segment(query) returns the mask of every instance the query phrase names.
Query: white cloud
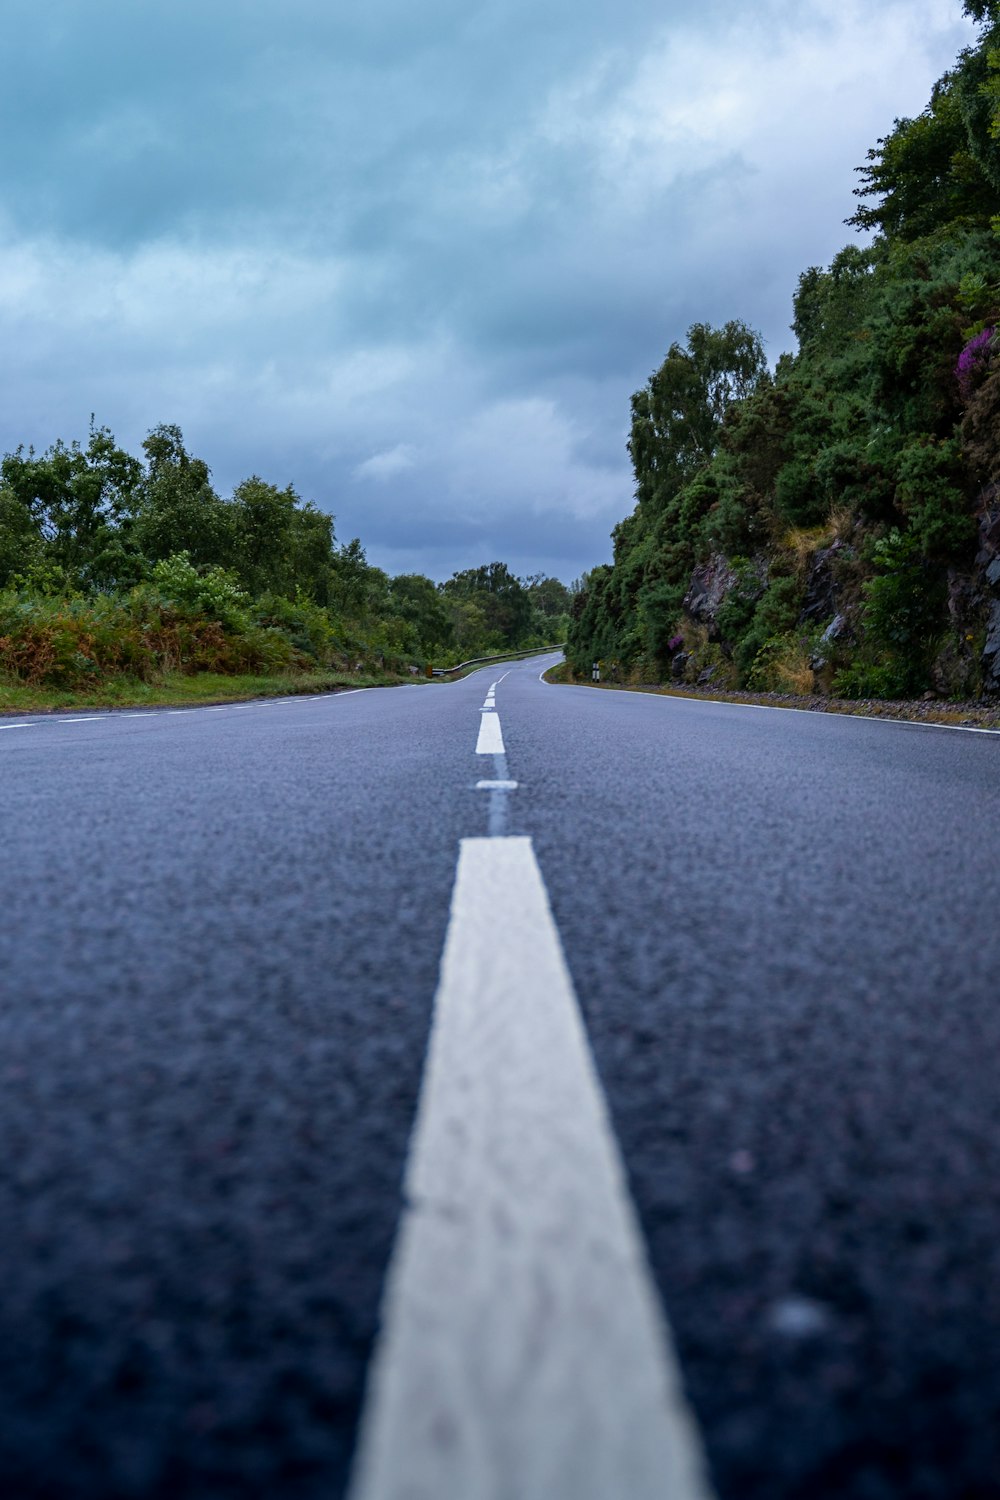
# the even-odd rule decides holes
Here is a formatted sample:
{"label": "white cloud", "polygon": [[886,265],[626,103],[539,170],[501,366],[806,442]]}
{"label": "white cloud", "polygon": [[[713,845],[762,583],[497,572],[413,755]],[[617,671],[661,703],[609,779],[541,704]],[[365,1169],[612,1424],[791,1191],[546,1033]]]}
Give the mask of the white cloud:
{"label": "white cloud", "polygon": [[384,482],[414,468],[416,464],[416,454],[409,444],[397,444],[396,446],[372,455],[354,468],[353,473],[356,479],[370,479],[379,482]]}

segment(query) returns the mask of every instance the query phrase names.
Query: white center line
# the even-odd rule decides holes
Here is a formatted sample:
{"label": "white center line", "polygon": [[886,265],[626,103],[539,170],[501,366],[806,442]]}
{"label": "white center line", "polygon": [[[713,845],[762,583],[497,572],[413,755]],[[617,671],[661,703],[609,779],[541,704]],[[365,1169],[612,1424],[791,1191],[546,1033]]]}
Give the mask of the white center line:
{"label": "white center line", "polygon": [[93,716],[84,716],[56,719],[55,722],[65,724],[69,723],[90,722],[97,721],[107,716],[104,715],[97,715]]}
{"label": "white center line", "polygon": [[462,840],[426,1067],[405,1185],[407,1202],[391,1263],[350,1500],[708,1500],[699,1436],[683,1398],[670,1337],[653,1286],[626,1181],[531,840],[518,837]]}
{"label": "white center line", "polygon": [[505,750],[499,715],[495,712],[489,712],[481,711],[481,718],[475,754],[480,755],[505,755]]}
{"label": "white center line", "polygon": [[34,727],[32,723],[28,722],[29,723],[19,723],[3,725],[0,725],[0,730],[21,729],[32,727]]}

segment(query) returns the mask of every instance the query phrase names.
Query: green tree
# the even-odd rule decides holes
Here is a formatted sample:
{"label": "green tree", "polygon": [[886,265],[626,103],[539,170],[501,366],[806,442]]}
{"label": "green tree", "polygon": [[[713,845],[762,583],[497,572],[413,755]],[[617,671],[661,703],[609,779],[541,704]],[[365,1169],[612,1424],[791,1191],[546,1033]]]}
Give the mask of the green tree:
{"label": "green tree", "polygon": [[0,589],[9,585],[15,576],[27,574],[43,558],[44,544],[41,527],[37,518],[12,489],[0,484]]}
{"label": "green tree", "polygon": [[532,608],[530,597],[521,580],[511,573],[506,564],[498,561],[456,573],[441,586],[445,593],[474,602],[482,612],[489,635],[498,637],[502,646],[516,646],[530,629]]}
{"label": "green tree", "polygon": [[415,648],[427,654],[436,649],[448,649],[455,641],[455,625],[437,588],[429,578],[418,574],[404,574],[392,578],[389,585],[389,598],[391,611],[410,626]]}
{"label": "green tree", "polygon": [[147,460],[147,471],[134,524],[134,540],[145,557],[154,562],[184,551],[194,566],[232,567],[235,562],[233,512],[212,487],[207,463],[187,453],[179,426],[163,424],[153,429],[142,444]]}
{"label": "green tree", "polygon": [[270,591],[284,593],[294,588],[294,559],[296,536],[296,512],[298,497],[291,486],[281,489],[255,475],[240,483],[233,492],[230,516],[232,530],[234,566],[245,588],[253,595]]}
{"label": "green tree", "polygon": [[43,539],[45,559],[80,584],[104,588],[134,581],[136,562],[124,540],[133,516],[142,478],[141,464],[117,445],[109,430],[92,425],[87,444],[57,442],[41,456],[20,447],[0,460],[0,481],[31,519],[35,532]]}
{"label": "green tree", "polygon": [[651,376],[645,388],[632,396],[632,425],[629,446],[636,477],[636,491],[640,504],[660,504],[713,458],[728,408],[751,394],[767,369],[761,338],[743,322],[730,321],[719,330],[698,322],[689,329],[686,348],[673,343],[661,367]]}
{"label": "green tree", "polygon": [[327,604],[330,598],[331,580],[335,546],[334,519],[330,514],[321,511],[309,501],[299,505],[294,512],[290,545],[291,574],[296,587],[318,604]]}

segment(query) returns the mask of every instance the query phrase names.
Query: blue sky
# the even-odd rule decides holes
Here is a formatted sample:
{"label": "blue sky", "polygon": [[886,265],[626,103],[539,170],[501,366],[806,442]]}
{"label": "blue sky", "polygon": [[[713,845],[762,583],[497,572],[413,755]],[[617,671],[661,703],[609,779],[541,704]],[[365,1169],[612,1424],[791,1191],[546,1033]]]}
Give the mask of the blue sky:
{"label": "blue sky", "polygon": [[359,534],[371,560],[393,572],[424,571],[436,578],[491,559],[569,579],[609,556],[608,531],[632,506],[626,442],[630,398],[693,321],[742,317],[764,333],[772,359],[790,344],[791,296],[800,270],[827,261],[848,239],[855,165],[897,116],[916,113],[971,32],[956,0],[762,0],[744,7],[697,0],[170,0],[5,0],[5,85],[0,97],[0,448],[85,436],[91,412],[133,450],[154,423],[177,422],[223,492],[254,471],[335,513],[340,539]]}

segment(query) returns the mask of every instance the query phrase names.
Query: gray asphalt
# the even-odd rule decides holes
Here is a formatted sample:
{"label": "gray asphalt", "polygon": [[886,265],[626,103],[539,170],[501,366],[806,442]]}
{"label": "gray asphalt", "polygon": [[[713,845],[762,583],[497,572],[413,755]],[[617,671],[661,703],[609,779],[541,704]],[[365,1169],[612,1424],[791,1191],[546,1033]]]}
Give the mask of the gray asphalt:
{"label": "gray asphalt", "polygon": [[[460,683],[239,707],[0,730],[4,849],[0,943],[0,1494],[8,1497],[334,1497],[343,1493],[416,1100],[459,838],[488,831],[488,804],[473,747],[488,669]],[[1000,737],[542,685],[537,662],[515,665],[496,694],[513,779],[505,831],[533,836],[721,1500],[1000,1497],[1000,1092],[997,1087],[1000,862],[996,861]]]}

